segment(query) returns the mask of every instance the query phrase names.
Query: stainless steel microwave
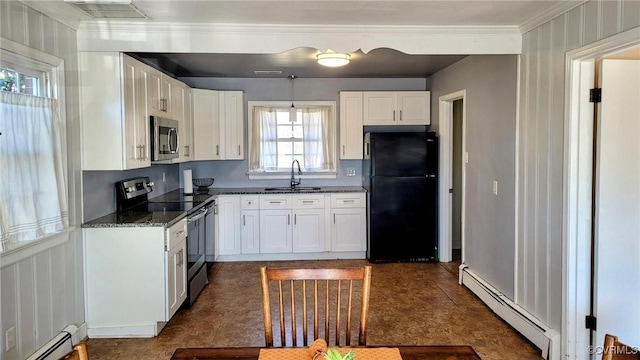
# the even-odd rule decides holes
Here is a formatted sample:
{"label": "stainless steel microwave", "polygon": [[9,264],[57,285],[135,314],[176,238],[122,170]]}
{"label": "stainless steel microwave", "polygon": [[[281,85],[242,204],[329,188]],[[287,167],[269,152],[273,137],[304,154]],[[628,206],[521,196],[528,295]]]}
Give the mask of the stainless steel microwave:
{"label": "stainless steel microwave", "polygon": [[178,121],[166,118],[155,116],[151,116],[151,151],[152,161],[170,160],[179,156],[179,152]]}

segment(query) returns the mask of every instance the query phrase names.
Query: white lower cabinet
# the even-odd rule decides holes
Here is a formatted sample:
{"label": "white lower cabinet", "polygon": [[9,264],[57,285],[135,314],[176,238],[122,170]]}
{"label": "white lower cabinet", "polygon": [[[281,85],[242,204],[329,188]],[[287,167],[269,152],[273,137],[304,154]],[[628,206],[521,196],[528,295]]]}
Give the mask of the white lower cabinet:
{"label": "white lower cabinet", "polygon": [[294,211],[292,252],[297,253],[320,252],[326,251],[325,225],[325,213],[324,209],[298,209]]}
{"label": "white lower cabinet", "polygon": [[337,258],[332,253],[343,253],[350,252],[349,256],[364,258],[366,247],[366,206],[364,193],[317,193],[313,194],[270,194],[218,195],[217,254],[222,257],[219,261],[274,259],[315,258]]}
{"label": "white lower cabinet", "polygon": [[260,253],[288,253],[292,252],[292,242],[291,221],[292,213],[290,209],[279,210],[279,209],[272,210],[260,210]]}
{"label": "white lower cabinet", "polygon": [[216,256],[225,255],[237,255],[241,254],[241,239],[240,216],[241,212],[240,207],[240,196],[234,195],[222,195],[217,198],[216,205],[216,215],[215,220],[217,247],[215,252]]}
{"label": "white lower cabinet", "polygon": [[168,251],[166,258],[167,280],[168,287],[167,288],[167,317],[171,318],[183,303],[187,296],[186,280],[187,276],[186,251],[186,237],[185,237]]}
{"label": "white lower cabinet", "polygon": [[331,195],[331,215],[332,219],[331,226],[331,250],[337,252],[366,251],[366,201],[364,193],[341,193]]}
{"label": "white lower cabinet", "polygon": [[83,229],[86,311],[87,334],[91,337],[152,337],[158,334],[186,299],[186,259],[187,222],[184,218],[166,230],[162,227],[137,227],[87,228]]}

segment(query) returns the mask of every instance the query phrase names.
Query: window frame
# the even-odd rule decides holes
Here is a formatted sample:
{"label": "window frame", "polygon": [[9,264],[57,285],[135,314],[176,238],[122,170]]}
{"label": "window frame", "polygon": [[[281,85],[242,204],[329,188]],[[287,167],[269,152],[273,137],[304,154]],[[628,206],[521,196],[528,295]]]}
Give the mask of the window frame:
{"label": "window frame", "polygon": [[[294,105],[299,107],[314,106],[329,106],[331,115],[329,120],[332,136],[329,146],[333,147],[333,152],[335,168],[331,171],[313,172],[307,171],[302,173],[301,179],[336,179],[338,171],[337,140],[337,128],[336,101],[322,101],[295,101]],[[248,154],[251,154],[252,146],[251,142],[253,129],[253,111],[254,107],[261,107],[291,108],[292,101],[248,101],[248,128],[248,135],[247,139],[248,147]],[[250,162],[247,162],[247,172],[249,180],[287,179],[290,179],[291,175],[290,170],[284,171],[251,171],[250,166]]]}
{"label": "window frame", "polygon": [[71,214],[74,213],[73,206],[75,199],[73,194],[69,189],[69,173],[68,160],[69,154],[67,136],[67,125],[65,91],[65,61],[60,58],[12,41],[0,36],[0,58],[14,64],[18,63],[21,69],[32,66],[35,71],[42,71],[48,74],[47,78],[48,90],[44,91],[48,98],[56,98],[58,105],[58,115],[61,120],[61,140],[63,151],[63,171],[67,188],[67,201],[69,205],[69,226],[55,234],[50,234],[7,250],[0,251],[0,262],[5,266],[16,263],[37,253],[53,248],[74,238],[76,229],[75,222]]}

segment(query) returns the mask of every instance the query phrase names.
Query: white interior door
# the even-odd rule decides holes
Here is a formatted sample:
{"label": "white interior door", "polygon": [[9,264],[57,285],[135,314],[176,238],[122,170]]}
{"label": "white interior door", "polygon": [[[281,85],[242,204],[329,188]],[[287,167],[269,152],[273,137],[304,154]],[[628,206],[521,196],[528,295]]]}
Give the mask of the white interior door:
{"label": "white interior door", "polygon": [[640,297],[640,60],[603,60],[601,67],[602,102],[598,119],[599,131],[599,145],[597,150],[596,183],[596,224],[595,305],[594,314],[597,319],[597,329],[594,346],[602,346],[605,333],[617,335],[622,342],[640,347],[640,332],[637,327],[640,322],[640,307],[637,302]]}

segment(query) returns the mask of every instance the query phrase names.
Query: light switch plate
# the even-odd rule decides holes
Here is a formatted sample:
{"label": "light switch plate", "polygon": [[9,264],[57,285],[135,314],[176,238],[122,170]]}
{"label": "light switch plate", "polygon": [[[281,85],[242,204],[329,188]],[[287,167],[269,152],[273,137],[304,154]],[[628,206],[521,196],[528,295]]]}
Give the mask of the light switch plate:
{"label": "light switch plate", "polygon": [[495,179],[493,182],[492,190],[493,188],[493,193],[494,195],[498,195],[498,183]]}
{"label": "light switch plate", "polygon": [[346,175],[349,176],[355,176],[356,174],[356,172],[355,167],[347,167],[346,170]]}

